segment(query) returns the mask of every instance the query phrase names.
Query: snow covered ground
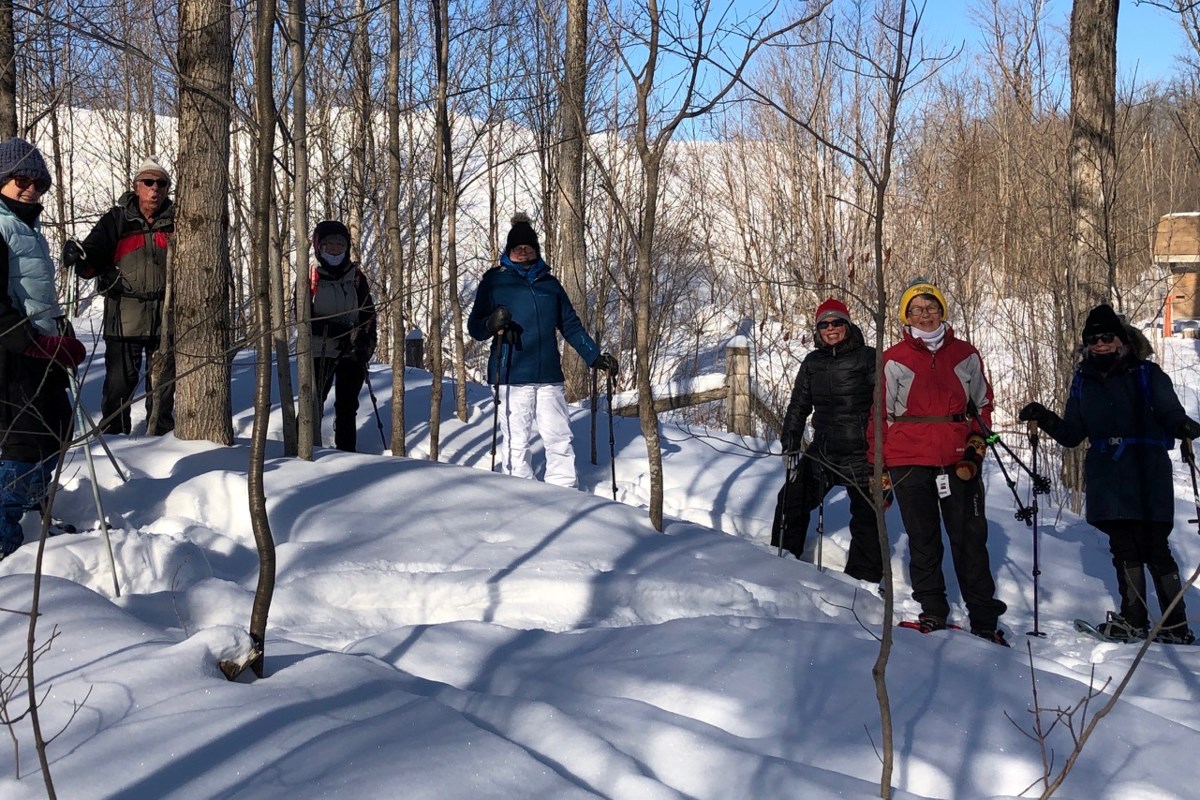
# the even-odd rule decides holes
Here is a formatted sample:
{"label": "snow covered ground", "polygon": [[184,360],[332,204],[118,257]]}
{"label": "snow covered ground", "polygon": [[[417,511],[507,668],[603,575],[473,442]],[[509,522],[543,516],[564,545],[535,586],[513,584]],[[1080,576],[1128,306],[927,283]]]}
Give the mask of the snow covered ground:
{"label": "snow covered ground", "polygon": [[[470,421],[453,422],[448,391],[440,465],[425,461],[430,376],[414,370],[407,377],[411,460],[387,457],[364,392],[357,455],[323,450],[312,464],[272,454],[265,476],[271,522],[278,547],[278,581],[267,641],[267,678],[229,683],[216,663],[243,650],[258,567],[245,496],[253,360],[245,353],[235,364],[236,447],[137,436],[110,438],[112,451],[132,476],[123,484],[100,449],[94,450],[122,592],[114,599],[103,537],[93,530],[47,541],[39,639],[57,636],[36,667],[52,776],[60,797],[120,799],[309,798],[866,798],[878,794],[880,725],[871,674],[882,622],[882,601],[839,572],[848,538],[846,497],[830,495],[821,554],[824,567],[776,557],[766,540],[781,468],[763,441],[664,426],[667,530],[654,532],[642,507],[649,490],[637,420],[615,419],[617,503],[612,502],[606,416],[599,415],[599,463],[589,463],[589,413],[579,409],[574,425],[582,492],[488,473],[492,405],[487,387],[472,386]],[[1094,687],[1122,678],[1137,649],[1083,639],[1070,628],[1073,617],[1099,618],[1114,604],[1114,580],[1104,539],[1071,513],[1042,508],[1040,639],[1024,636],[1033,625],[1032,534],[1013,514],[1013,498],[989,459],[990,543],[1011,651],[960,632],[898,632],[888,678],[894,713],[897,798],[1036,797],[1044,762],[1030,731],[1035,687],[1041,708],[1071,708]],[[1200,748],[1200,649],[1153,645],[1114,713],[1102,720],[1058,796],[1073,798],[1195,798],[1194,759]],[[19,746],[0,747],[0,798],[45,797],[27,719],[14,727]],[[82,527],[97,522],[84,457],[76,451],[65,468],[55,514]],[[0,609],[28,609],[37,545],[31,542],[0,564]],[[1177,469],[1175,553],[1189,573],[1200,561],[1190,481],[1182,463]],[[1196,343],[1172,340],[1161,357],[1196,415]],[[5,612],[0,615],[1,668],[14,669],[25,649],[26,617]],[[916,614],[905,579],[906,542],[895,508],[889,514],[900,617]],[[1072,746],[1070,726],[1061,720],[1048,737],[1053,769],[1061,767]],[[370,375],[389,431],[390,371],[376,365]],[[85,402],[98,407],[99,358],[85,380]],[[1187,593],[1195,628],[1200,591]]]}

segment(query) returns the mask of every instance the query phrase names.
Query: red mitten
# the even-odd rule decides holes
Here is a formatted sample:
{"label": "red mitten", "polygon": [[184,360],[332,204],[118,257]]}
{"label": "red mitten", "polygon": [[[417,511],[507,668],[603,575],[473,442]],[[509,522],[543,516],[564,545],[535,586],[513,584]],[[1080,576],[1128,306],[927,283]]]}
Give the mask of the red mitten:
{"label": "red mitten", "polygon": [[41,359],[52,360],[71,371],[86,359],[86,350],[80,341],[72,337],[62,336],[54,336],[39,334],[35,338],[33,343],[25,351],[25,355]]}

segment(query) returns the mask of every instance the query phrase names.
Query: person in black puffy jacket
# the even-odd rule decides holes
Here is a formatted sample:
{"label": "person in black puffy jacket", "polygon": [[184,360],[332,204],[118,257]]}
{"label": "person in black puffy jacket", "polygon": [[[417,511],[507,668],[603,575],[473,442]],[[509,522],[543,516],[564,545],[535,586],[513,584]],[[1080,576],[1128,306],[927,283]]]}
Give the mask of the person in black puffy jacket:
{"label": "person in black puffy jacket", "polygon": [[[866,345],[860,329],[851,322],[847,306],[833,298],[821,303],[816,314],[815,349],[804,358],[796,377],[780,437],[786,459],[799,459],[779,493],[772,533],[772,545],[782,545],[800,559],[804,550],[810,515],[833,486],[844,486],[849,496],[851,515],[851,542],[844,573],[858,579],[878,584],[884,574],[875,513],[870,497],[866,434],[875,383],[875,349]],[[807,448],[803,447],[803,432],[811,414],[813,437]]]}

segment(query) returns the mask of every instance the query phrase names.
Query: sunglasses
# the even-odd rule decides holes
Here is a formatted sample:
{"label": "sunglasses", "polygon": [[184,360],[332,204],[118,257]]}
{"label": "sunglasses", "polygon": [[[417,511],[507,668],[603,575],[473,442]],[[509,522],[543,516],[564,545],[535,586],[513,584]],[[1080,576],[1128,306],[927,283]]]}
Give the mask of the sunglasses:
{"label": "sunglasses", "polygon": [[1088,345],[1093,345],[1101,343],[1107,344],[1111,343],[1117,338],[1115,334],[1111,333],[1101,333],[1084,337],[1084,342]]}
{"label": "sunglasses", "polygon": [[25,176],[12,176],[11,179],[20,190],[25,190],[31,187],[35,187],[36,181],[35,179]]}
{"label": "sunglasses", "polygon": [[149,188],[156,187],[164,189],[169,188],[170,185],[170,181],[165,179],[159,179],[141,178],[138,182],[145,187]]}
{"label": "sunglasses", "polygon": [[825,330],[831,328],[839,328],[846,325],[846,321],[839,318],[835,318],[833,319],[824,321],[817,323],[817,328],[820,330]]}

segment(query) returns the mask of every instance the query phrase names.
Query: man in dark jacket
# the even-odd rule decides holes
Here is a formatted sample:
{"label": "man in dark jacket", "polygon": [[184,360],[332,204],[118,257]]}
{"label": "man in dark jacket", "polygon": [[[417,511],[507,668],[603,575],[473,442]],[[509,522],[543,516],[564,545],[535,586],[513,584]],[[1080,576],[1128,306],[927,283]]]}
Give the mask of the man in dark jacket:
{"label": "man in dark jacket", "polygon": [[[883,578],[882,557],[874,508],[870,499],[866,433],[875,385],[875,349],[865,345],[861,330],[851,322],[847,306],[831,298],[818,307],[815,324],[815,349],[804,358],[797,375],[780,437],[786,458],[799,459],[798,465],[788,470],[788,478],[779,494],[772,534],[772,545],[781,543],[799,559],[803,555],[810,515],[834,485],[846,487],[849,498],[851,542],[844,572],[857,579],[877,583]],[[811,413],[813,438],[807,449],[803,449],[803,433]]]}
{"label": "man in dark jacket", "polygon": [[[82,244],[69,240],[64,248],[62,262],[65,268],[73,267],[78,277],[97,280],[97,291],[104,296],[105,377],[102,398],[103,430],[106,434],[131,432],[130,406],[145,363],[146,405],[147,420],[151,419],[155,393],[151,380],[151,359],[160,346],[163,301],[165,293],[168,249],[174,230],[174,207],[167,194],[171,184],[169,173],[153,156],[143,160],[133,179],[133,185],[98,222]],[[174,428],[174,361],[169,342],[165,354],[162,401],[153,435],[161,435]]]}
{"label": "man in dark jacket", "polygon": [[603,353],[585,330],[565,291],[541,257],[539,241],[525,213],[514,215],[500,264],[483,275],[468,321],[468,331],[477,341],[492,339],[488,370],[490,382],[501,389],[500,427],[505,445],[504,471],[519,477],[533,478],[530,447],[532,428],[536,425],[546,452],[545,482],[572,488],[577,484],[572,441],[557,335],[559,331],[589,366],[616,374],[619,362],[609,353]]}
{"label": "man in dark jacket", "polygon": [[[1175,518],[1171,450],[1175,440],[1200,437],[1200,425],[1185,414],[1170,379],[1157,364],[1147,360],[1149,346],[1139,353],[1133,330],[1124,324],[1109,305],[1099,305],[1088,314],[1082,334],[1083,356],[1074,377],[1062,419],[1039,403],[1031,403],[1020,410],[1019,419],[1035,423],[1064,447],[1076,447],[1086,439],[1092,444],[1085,456],[1086,520],[1108,536],[1122,609],[1097,626],[1107,636],[1132,641],[1145,640],[1149,624],[1146,572],[1150,574],[1160,608],[1163,612],[1183,589],[1179,569],[1168,542]],[[1162,623],[1158,641],[1189,644],[1196,638],[1188,626],[1183,597]]]}
{"label": "man in dark jacket", "polygon": [[69,333],[55,290],[55,268],[37,219],[43,208],[39,201],[51,185],[51,178],[40,152],[25,140],[15,137],[0,143],[0,284],[5,290],[0,293],[0,560],[16,550],[25,538],[20,522],[25,512],[43,502],[61,452],[72,435],[72,409],[68,396],[69,373],[85,358],[84,346]]}

